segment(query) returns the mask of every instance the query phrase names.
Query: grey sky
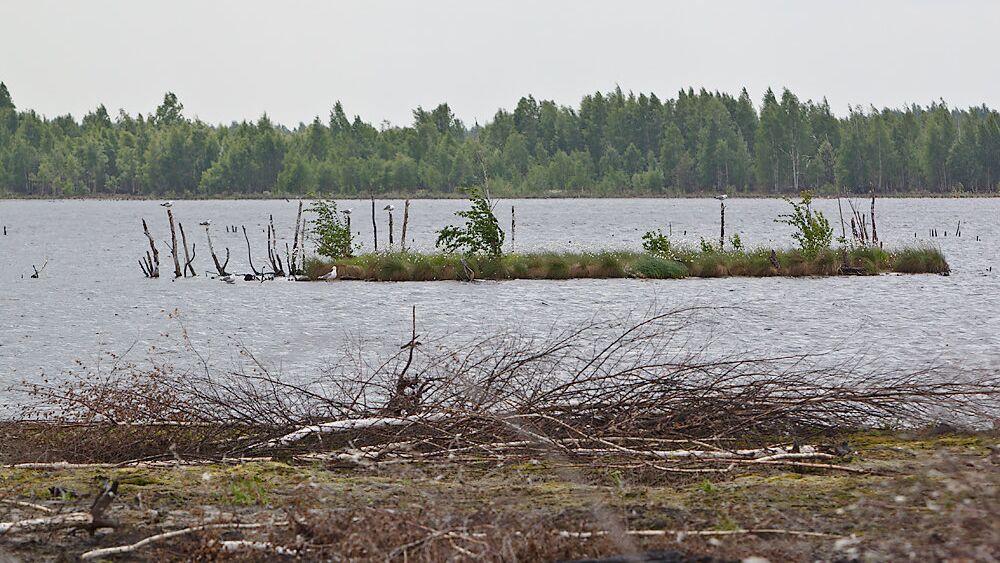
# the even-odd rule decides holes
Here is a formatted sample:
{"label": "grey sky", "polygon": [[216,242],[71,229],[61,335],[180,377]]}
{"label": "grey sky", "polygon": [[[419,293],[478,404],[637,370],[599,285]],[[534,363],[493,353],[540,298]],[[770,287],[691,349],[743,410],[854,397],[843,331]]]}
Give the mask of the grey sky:
{"label": "grey sky", "polygon": [[736,92],[745,84],[757,104],[765,88],[787,86],[804,98],[826,97],[839,115],[851,104],[899,105],[943,98],[954,106],[986,104],[1000,108],[1000,2],[995,0],[769,1],[484,1],[460,0],[313,2],[277,1],[0,0],[0,79],[8,84],[18,106],[53,116],[70,112],[78,117],[103,102],[110,111],[150,112],[170,89],[185,103],[185,113],[214,123],[255,117],[265,111],[277,121],[292,126],[320,114],[324,120],[335,100],[342,100],[348,113],[376,122],[410,123],[412,108],[447,101],[464,121],[488,120],[500,106],[510,108],[526,93],[574,106],[584,94],[615,87],[673,97],[680,87],[692,86]]}

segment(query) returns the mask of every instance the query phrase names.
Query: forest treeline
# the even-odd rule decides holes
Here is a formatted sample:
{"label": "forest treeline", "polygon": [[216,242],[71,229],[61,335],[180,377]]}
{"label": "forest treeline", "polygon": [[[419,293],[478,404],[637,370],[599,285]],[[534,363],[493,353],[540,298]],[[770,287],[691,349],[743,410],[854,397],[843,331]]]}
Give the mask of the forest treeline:
{"label": "forest treeline", "polygon": [[68,115],[48,119],[30,110],[18,110],[6,86],[0,83],[0,195],[57,197],[116,194],[180,197],[207,197],[317,194],[343,196],[378,194],[444,195],[488,181],[492,193],[509,196],[682,194],[725,191],[732,193],[795,193],[806,188],[821,193],[904,193],[997,192],[1000,181],[1000,115],[985,106],[958,111],[942,103],[893,109],[852,107],[846,117],[834,116],[827,102],[802,101],[787,89],[779,95],[768,89],[758,108],[744,90],[738,95],[689,89],[668,100],[617,90],[585,96],[577,108],[523,97],[512,111],[499,110],[490,123],[466,126],[445,103],[431,110],[416,108],[411,126],[374,125],[348,116],[339,101],[327,116],[289,130],[266,117],[222,126],[184,117],[182,103],[170,92],[149,115],[109,114],[103,105],[78,120]]}

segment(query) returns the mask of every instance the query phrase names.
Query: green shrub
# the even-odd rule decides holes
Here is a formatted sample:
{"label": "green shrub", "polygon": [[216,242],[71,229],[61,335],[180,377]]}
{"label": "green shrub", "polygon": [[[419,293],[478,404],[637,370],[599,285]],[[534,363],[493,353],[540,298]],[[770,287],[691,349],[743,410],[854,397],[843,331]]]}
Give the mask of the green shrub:
{"label": "green shrub", "polygon": [[318,200],[311,205],[308,211],[316,213],[317,217],[313,225],[313,234],[318,244],[317,254],[333,259],[338,259],[352,256],[355,247],[352,242],[352,234],[345,221],[342,221],[337,212],[337,207],[335,202],[327,200]]}
{"label": "green shrub", "polygon": [[456,212],[456,216],[466,219],[465,226],[454,226],[450,225],[439,231],[435,246],[449,252],[461,251],[469,255],[481,254],[500,257],[505,236],[493,211],[492,203],[477,187],[466,190],[472,205],[470,209]]}
{"label": "green shrub", "polygon": [[801,196],[801,202],[797,203],[789,199],[785,199],[793,208],[792,213],[780,215],[776,222],[785,223],[796,228],[793,238],[798,242],[801,249],[807,258],[814,258],[822,250],[829,249],[832,241],[832,229],[824,215],[820,212],[811,210],[812,195],[807,191],[802,191]]}

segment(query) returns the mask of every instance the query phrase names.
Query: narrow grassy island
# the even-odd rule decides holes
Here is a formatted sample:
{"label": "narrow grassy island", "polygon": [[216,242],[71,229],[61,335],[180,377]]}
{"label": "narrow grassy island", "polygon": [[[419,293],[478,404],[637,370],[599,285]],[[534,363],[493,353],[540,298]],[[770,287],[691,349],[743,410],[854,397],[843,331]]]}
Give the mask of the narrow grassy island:
{"label": "narrow grassy island", "polygon": [[810,258],[799,250],[772,251],[764,249],[750,251],[692,252],[666,258],[639,252],[615,251],[588,253],[535,253],[488,256],[402,252],[369,254],[335,260],[308,260],[306,274],[313,280],[420,281],[484,279],[494,280],[539,279],[557,280],[582,278],[611,279],[615,278],[678,279],[689,277],[731,277],[870,275],[890,272],[911,274],[922,273],[949,273],[949,266],[941,251],[930,248],[908,248],[895,252],[870,247],[839,251],[831,249]]}
{"label": "narrow grassy island", "polygon": [[[833,231],[823,214],[811,208],[811,195],[804,191],[800,202],[788,200],[793,210],[775,219],[796,229],[792,236],[799,248],[777,250],[768,248],[746,249],[737,233],[725,239],[725,196],[720,196],[721,214],[719,243],[702,240],[698,248],[675,244],[659,230],[643,234],[643,251],[607,251],[576,253],[539,252],[520,254],[503,252],[504,233],[493,211],[494,205],[481,191],[470,191],[471,208],[455,213],[466,221],[465,226],[448,226],[438,232],[437,247],[443,252],[431,254],[394,250],[357,255],[348,222],[342,222],[334,202],[318,201],[311,210],[319,216],[314,228],[320,258],[307,260],[302,270],[310,280],[414,281],[609,278],[675,279],[690,277],[742,277],[868,275],[887,273],[950,273],[950,268],[941,251],[930,246],[885,250],[877,237],[873,197],[870,230],[867,218],[857,213],[851,219],[852,239],[846,237],[846,225],[837,247],[833,247]],[[404,214],[403,238],[405,242],[406,218]]]}

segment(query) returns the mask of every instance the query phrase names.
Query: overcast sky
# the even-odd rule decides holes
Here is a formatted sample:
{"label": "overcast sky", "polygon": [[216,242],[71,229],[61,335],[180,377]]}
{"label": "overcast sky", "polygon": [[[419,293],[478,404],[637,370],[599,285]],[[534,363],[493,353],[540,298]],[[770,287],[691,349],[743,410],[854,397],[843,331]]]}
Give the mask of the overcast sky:
{"label": "overcast sky", "polygon": [[512,108],[523,94],[576,106],[583,94],[616,87],[673,98],[679,88],[690,86],[734,92],[745,85],[757,104],[767,86],[791,88],[804,99],[827,97],[836,113],[844,114],[849,104],[890,106],[944,99],[953,106],[1000,105],[1000,0],[736,1],[478,1],[470,0],[372,1],[272,1],[0,0],[0,80],[7,84],[19,108],[32,108],[50,117],[70,112],[78,117],[103,102],[110,111],[150,112],[168,89],[178,94],[187,115],[215,123],[257,117],[263,112],[289,126],[327,114],[335,101],[342,100],[348,113],[373,122],[411,123],[411,109],[447,101],[466,123],[489,120],[499,107]]}

